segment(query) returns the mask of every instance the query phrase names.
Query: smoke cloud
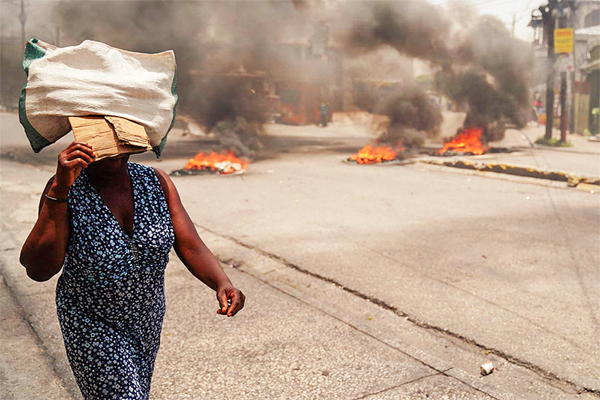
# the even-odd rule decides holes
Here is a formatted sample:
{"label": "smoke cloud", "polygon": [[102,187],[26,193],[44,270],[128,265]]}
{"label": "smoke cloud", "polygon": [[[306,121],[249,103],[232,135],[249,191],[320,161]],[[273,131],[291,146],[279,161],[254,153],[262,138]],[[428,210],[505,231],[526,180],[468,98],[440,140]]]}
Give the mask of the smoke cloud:
{"label": "smoke cloud", "polygon": [[378,105],[376,113],[388,116],[390,120],[388,127],[378,138],[378,142],[395,146],[403,146],[407,148],[421,147],[426,137],[433,137],[439,135],[439,127],[442,121],[442,115],[439,108],[435,106],[429,98],[421,91],[413,88],[399,91],[390,96]]}
{"label": "smoke cloud", "polygon": [[[287,80],[310,82],[336,81],[337,90],[352,91],[344,82],[344,73],[353,78],[378,78],[384,65],[399,65],[398,70],[386,66],[387,77],[397,73],[395,80],[403,82],[400,89],[385,96],[376,95],[371,99],[354,98],[354,103],[367,110],[385,114],[391,119],[388,129],[379,139],[384,142],[402,141],[405,146],[418,145],[427,137],[438,133],[441,116],[425,95],[416,87],[408,59],[417,58],[428,62],[436,72],[437,89],[468,108],[465,126],[484,125],[488,141],[502,136],[501,124],[506,121],[521,127],[524,122],[523,113],[528,107],[527,71],[531,58],[529,46],[513,38],[500,21],[490,17],[453,18],[451,14],[424,1],[351,1],[315,0],[213,1],[136,1],[104,2],[71,0],[60,3],[54,10],[67,45],[77,44],[86,39],[99,40],[114,46],[134,51],[155,52],[174,49],[177,57],[180,94],[179,113],[192,117],[210,132],[215,132],[225,146],[237,141],[238,154],[247,156],[258,150],[264,123],[272,118],[273,111],[267,99],[276,91],[276,85]],[[309,51],[316,60],[323,56],[312,44],[321,42],[334,57],[343,58],[344,70],[322,69],[323,63],[297,63],[299,52]],[[373,63],[364,61],[375,56],[382,58],[382,62]]]}
{"label": "smoke cloud", "polygon": [[477,19],[456,49],[458,67],[441,71],[437,76],[438,86],[456,101],[468,105],[469,110],[464,123],[465,127],[475,126],[484,127],[483,140],[494,141],[502,139],[504,135],[504,124],[510,123],[521,129],[526,124],[529,100],[528,83],[531,79],[530,72],[534,60],[530,46],[523,42],[512,37],[501,21],[491,17],[485,16]]}
{"label": "smoke cloud", "polygon": [[[427,61],[438,70],[436,78],[438,90],[448,95],[456,102],[468,106],[468,111],[463,128],[475,125],[484,128],[483,140],[490,141],[502,139],[506,122],[522,127],[526,122],[525,114],[529,108],[528,73],[534,58],[530,46],[511,36],[500,20],[489,16],[466,18],[452,20],[452,13],[441,14],[441,10],[425,2],[408,1],[404,2],[385,2],[365,3],[358,6],[351,2],[345,6],[350,9],[343,14],[353,16],[353,21],[349,28],[339,30],[347,53],[355,56],[375,51],[384,46],[388,46],[405,55]],[[393,118],[389,129],[394,130]],[[436,131],[431,129],[422,132]]]}
{"label": "smoke cloud", "polygon": [[57,19],[62,22],[63,36],[69,40],[61,45],[75,45],[86,39],[98,40],[119,48],[150,53],[173,49],[177,58],[179,96],[178,113],[191,117],[209,132],[215,132],[223,147],[232,146],[238,151],[237,155],[252,156],[260,146],[259,136],[263,133],[263,125],[269,118],[268,105],[265,100],[265,72],[285,74],[287,61],[276,48],[279,40],[296,40],[297,36],[306,36],[304,11],[311,9],[307,2],[255,1],[225,2],[166,1],[123,1],[119,2],[75,1],[61,2],[54,10]]}
{"label": "smoke cloud", "polygon": [[[382,46],[390,46],[399,52],[408,56],[430,61],[442,65],[449,59],[448,49],[446,40],[450,32],[450,24],[442,17],[437,9],[428,3],[416,1],[394,2],[377,1],[372,3],[366,2],[362,3],[346,2],[341,6],[340,15],[344,17],[337,22],[342,24],[339,28],[346,51],[351,55],[358,55],[372,50]],[[345,21],[353,21],[347,27]]]}

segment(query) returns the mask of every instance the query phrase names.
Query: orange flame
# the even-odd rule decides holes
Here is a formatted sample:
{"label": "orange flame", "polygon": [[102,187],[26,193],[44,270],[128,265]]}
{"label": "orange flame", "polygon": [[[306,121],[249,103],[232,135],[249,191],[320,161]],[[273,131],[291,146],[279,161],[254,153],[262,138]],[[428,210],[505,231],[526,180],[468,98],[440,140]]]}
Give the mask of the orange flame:
{"label": "orange flame", "polygon": [[191,159],[189,159],[184,169],[187,170],[203,170],[223,174],[240,174],[245,172],[249,163],[249,160],[237,158],[231,150],[225,153],[219,153],[213,152],[206,154],[203,152],[198,153]]}
{"label": "orange flame", "polygon": [[477,155],[481,155],[489,149],[481,143],[481,138],[483,131],[481,128],[475,127],[470,127],[461,132],[453,139],[445,143],[442,149],[438,150],[438,154],[443,154],[449,151],[459,153],[469,153]]}
{"label": "orange flame", "polygon": [[350,156],[349,160],[355,161],[359,164],[366,164],[381,163],[385,161],[391,161],[397,158],[398,151],[404,151],[404,147],[399,147],[395,150],[388,146],[384,146],[374,147],[370,145],[366,145],[355,154]]}

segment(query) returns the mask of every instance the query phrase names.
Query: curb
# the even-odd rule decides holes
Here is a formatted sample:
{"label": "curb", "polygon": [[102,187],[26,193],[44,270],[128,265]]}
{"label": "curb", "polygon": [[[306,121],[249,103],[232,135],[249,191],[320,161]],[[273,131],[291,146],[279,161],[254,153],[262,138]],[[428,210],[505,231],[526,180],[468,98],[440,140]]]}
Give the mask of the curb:
{"label": "curb", "polygon": [[568,187],[576,187],[579,185],[587,185],[600,186],[600,178],[578,176],[578,175],[555,171],[543,171],[528,167],[523,167],[514,165],[498,163],[475,163],[461,160],[447,161],[428,159],[426,160],[420,160],[421,163],[439,166],[463,169],[479,171],[480,172],[490,172],[537,179],[548,180],[567,183]]}
{"label": "curb", "polygon": [[0,274],[0,291],[2,299],[2,309],[0,314],[2,322],[2,360],[0,364],[0,397],[7,400],[42,398],[49,400],[75,400],[62,377],[56,369],[53,359],[47,350],[46,345],[38,335],[31,323],[30,319],[14,292],[6,283],[2,274]]}

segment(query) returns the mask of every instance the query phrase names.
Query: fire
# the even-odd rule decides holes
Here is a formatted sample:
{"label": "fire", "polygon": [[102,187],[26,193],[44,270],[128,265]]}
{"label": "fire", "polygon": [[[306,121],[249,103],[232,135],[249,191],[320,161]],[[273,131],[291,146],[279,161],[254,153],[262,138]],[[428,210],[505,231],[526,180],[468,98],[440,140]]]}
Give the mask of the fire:
{"label": "fire", "polygon": [[203,152],[198,153],[191,159],[187,163],[184,169],[187,170],[197,170],[210,172],[214,172],[220,174],[241,174],[245,172],[249,163],[249,160],[237,158],[231,150],[225,153],[219,153],[213,152],[206,154]]}
{"label": "fire", "polygon": [[448,151],[458,153],[470,153],[476,155],[480,155],[486,152],[489,149],[481,143],[481,138],[483,131],[481,128],[475,127],[471,127],[462,131],[452,140],[444,144],[443,148],[438,151],[438,154],[444,154]]}
{"label": "fire", "polygon": [[381,163],[385,161],[391,161],[396,159],[399,151],[404,151],[404,147],[398,147],[396,150],[391,147],[387,146],[382,146],[374,147],[370,145],[366,145],[355,154],[350,156],[349,160],[357,162],[359,164],[366,164]]}

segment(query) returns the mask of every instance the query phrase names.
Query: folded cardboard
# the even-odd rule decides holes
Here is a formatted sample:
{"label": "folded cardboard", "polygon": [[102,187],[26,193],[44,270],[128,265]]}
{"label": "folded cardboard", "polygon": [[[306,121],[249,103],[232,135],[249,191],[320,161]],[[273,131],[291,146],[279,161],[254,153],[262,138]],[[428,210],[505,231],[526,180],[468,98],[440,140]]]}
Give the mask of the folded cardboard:
{"label": "folded cardboard", "polygon": [[76,141],[88,143],[91,145],[96,155],[95,161],[110,157],[126,154],[131,154],[144,152],[152,149],[149,139],[143,126],[124,118],[108,116],[87,116],[83,117],[68,117]]}

